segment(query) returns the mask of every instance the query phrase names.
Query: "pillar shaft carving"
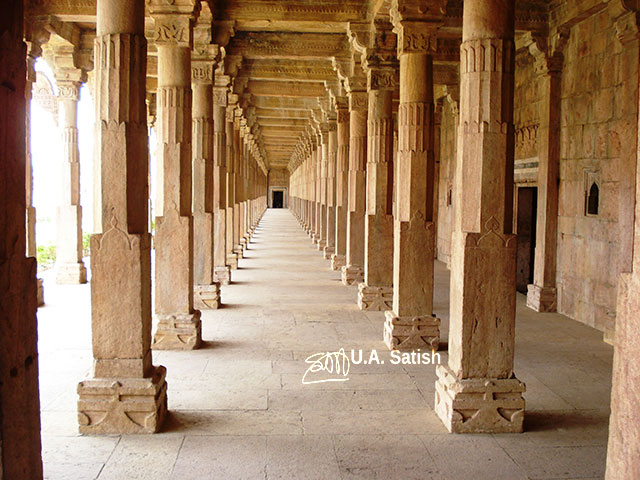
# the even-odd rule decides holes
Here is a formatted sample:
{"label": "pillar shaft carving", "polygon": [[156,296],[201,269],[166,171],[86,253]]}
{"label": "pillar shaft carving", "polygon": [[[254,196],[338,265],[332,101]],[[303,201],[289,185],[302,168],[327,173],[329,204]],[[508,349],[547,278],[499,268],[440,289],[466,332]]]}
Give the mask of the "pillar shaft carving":
{"label": "pillar shaft carving", "polygon": [[358,302],[361,309],[373,309],[386,310],[391,309],[393,273],[393,228],[392,205],[393,173],[393,153],[392,148],[393,138],[392,99],[393,89],[370,89],[368,96],[368,136],[366,176],[366,197],[364,269],[364,282],[359,290]]}
{"label": "pillar shaft carving", "polygon": [[228,87],[225,81],[216,74],[216,85],[213,90],[213,116],[214,132],[213,147],[214,151],[213,190],[214,234],[214,279],[224,285],[230,284],[230,269],[227,263],[227,168],[226,112]]}
{"label": "pillar shaft carving", "polygon": [[535,258],[534,265],[534,283],[528,286],[527,306],[539,312],[555,312],[557,307],[556,275],[558,196],[560,149],[561,113],[561,77],[563,62],[562,49],[568,39],[568,32],[560,32],[555,35],[556,41],[546,48],[547,41],[530,38],[529,51],[535,57],[538,86],[542,98],[538,103],[538,113],[539,123],[537,136],[538,174],[538,185]]}
{"label": "pillar shaft carving", "polygon": [[193,10],[179,2],[169,6],[154,0],[149,7],[155,23],[155,38],[158,51],[158,85],[157,94],[159,178],[162,178],[156,212],[155,264],[155,311],[159,322],[153,345],[154,349],[197,349],[201,342],[200,312],[194,309],[194,221],[192,213],[192,128],[191,51],[190,47],[192,14]]}
{"label": "pillar shaft carving", "polygon": [[336,226],[336,187],[337,165],[337,124],[333,121],[327,125],[327,133],[328,137],[327,148],[327,153],[328,157],[327,164],[327,193],[326,238],[327,244],[324,250],[324,259],[331,259],[333,254],[335,254]]}
{"label": "pillar shaft carving", "polygon": [[516,379],[513,371],[515,311],[515,237],[512,233],[512,208],[514,145],[513,106],[514,74],[514,4],[491,0],[467,0],[464,5],[463,36],[460,73],[461,83],[459,143],[460,149],[456,175],[456,206],[452,244],[449,355],[448,366],[438,366],[436,388],[436,412],[450,431],[465,433],[482,432],[522,432],[524,413],[523,384]]}
{"label": "pillar shaft carving", "polygon": [[346,264],[347,220],[348,208],[348,188],[349,184],[348,173],[349,147],[349,113],[347,108],[339,106],[337,110],[337,129],[336,134],[337,144],[336,167],[336,214],[335,237],[335,252],[332,258],[332,270],[341,270]]}
{"label": "pillar shaft carving", "polygon": [[226,232],[227,264],[232,270],[237,268],[237,257],[234,251],[235,243],[235,223],[234,216],[235,194],[235,152],[234,105],[230,104],[227,108],[225,121],[226,153],[226,182],[227,191],[226,212],[227,219]]}
{"label": "pillar shaft carving", "polygon": [[[345,285],[356,285],[364,280],[364,240],[366,177],[367,139],[367,118],[368,96],[366,91],[352,90],[349,94],[349,112],[350,116],[349,127],[350,136],[349,141],[349,179],[347,225],[347,241],[346,264],[342,271],[342,280]],[[365,83],[357,79],[350,79],[352,85],[361,85]]]}
{"label": "pillar shaft carving", "polygon": [[144,33],[144,2],[140,0],[134,2],[99,0],[97,5],[98,19],[95,47],[96,65],[96,159],[97,165],[96,226],[99,233],[91,237],[93,371],[90,377],[79,384],[78,415],[81,433],[99,434],[112,433],[153,433],[161,427],[166,411],[165,367],[153,367],[151,351],[151,236],[148,232],[148,145],[145,102],[146,44]]}
{"label": "pillar shaft carving", "polygon": [[439,342],[439,319],[433,316],[433,267],[435,244],[435,227],[433,222],[434,174],[434,147],[433,48],[431,39],[435,37],[438,23],[435,19],[423,18],[410,8],[404,8],[399,15],[397,11],[392,17],[398,33],[398,49],[400,73],[400,102],[397,115],[398,121],[397,162],[395,169],[396,196],[395,201],[393,253],[393,300],[392,309],[385,312],[384,340],[389,348],[406,349],[437,349]]}
{"label": "pillar shaft carving", "polygon": [[80,172],[77,117],[81,83],[77,81],[67,80],[58,80],[58,105],[59,119],[58,124],[61,132],[63,148],[63,155],[61,165],[61,196],[56,215],[57,232],[56,251],[56,283],[69,284],[86,283],[86,269],[82,260],[82,208],[80,204]]}
{"label": "pillar shaft carving", "polygon": [[[192,171],[194,239],[194,276],[194,306],[198,309],[217,309],[220,304],[219,284],[214,280],[214,132],[213,106],[214,58],[210,57],[207,46],[200,46],[193,51],[191,66],[193,99],[192,112],[193,120]],[[197,51],[198,59],[193,61]]]}

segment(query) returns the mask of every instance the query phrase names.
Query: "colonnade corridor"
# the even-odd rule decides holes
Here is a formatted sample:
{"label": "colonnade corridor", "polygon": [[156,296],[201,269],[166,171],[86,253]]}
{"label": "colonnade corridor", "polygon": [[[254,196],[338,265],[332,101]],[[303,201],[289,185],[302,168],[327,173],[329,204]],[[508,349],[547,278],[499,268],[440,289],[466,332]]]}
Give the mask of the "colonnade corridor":
{"label": "colonnade corridor", "polygon": [[[357,287],[345,286],[287,209],[267,209],[229,285],[222,287],[223,308],[202,312],[203,348],[189,351],[153,351],[153,362],[167,367],[169,416],[158,435],[79,436],[76,385],[91,369],[90,286],[60,286],[45,276],[50,302],[38,311],[44,478],[73,479],[317,479],[515,479],[602,478],[605,470],[612,350],[595,330],[557,314],[539,314],[524,307],[525,297],[518,294],[515,365],[521,380],[527,384],[525,434],[482,435],[450,435],[433,410],[436,375],[434,365],[394,365],[382,340],[384,312],[361,312],[356,305]],[[365,360],[374,349],[385,364],[351,364],[347,381],[302,384],[308,355],[340,350],[362,349]],[[446,363],[449,274],[443,263],[436,262],[434,311],[442,321],[441,363]],[[319,380],[318,372],[308,374],[307,380]]]}

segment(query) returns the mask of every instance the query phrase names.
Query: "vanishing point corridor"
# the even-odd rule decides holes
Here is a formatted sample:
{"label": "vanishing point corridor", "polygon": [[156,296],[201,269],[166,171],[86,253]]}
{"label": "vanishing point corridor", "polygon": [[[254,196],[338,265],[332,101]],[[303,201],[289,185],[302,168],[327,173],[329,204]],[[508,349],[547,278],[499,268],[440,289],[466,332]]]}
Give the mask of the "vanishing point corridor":
{"label": "vanishing point corridor", "polygon": [[[355,303],[357,287],[345,287],[287,209],[267,209],[229,286],[222,286],[222,309],[202,312],[203,348],[190,351],[153,351],[153,363],[167,367],[169,417],[158,435],[80,436],[77,432],[77,382],[91,370],[90,285],[59,286],[45,276],[50,302],[38,310],[44,477],[59,479],[325,479],[481,479],[477,472],[489,472],[494,480],[578,478],[595,479],[604,476],[609,410],[612,349],[596,330],[557,314],[539,314],[524,307],[525,296],[518,294],[515,365],[521,380],[527,384],[525,433],[516,435],[450,435],[433,410],[436,375],[433,365],[392,365],[382,338],[384,312],[361,312]],[[374,349],[385,364],[351,365],[347,381],[302,385],[307,356],[340,350],[362,349],[365,360]],[[442,320],[441,363],[446,363],[449,275],[443,264],[436,262],[434,311]]]}

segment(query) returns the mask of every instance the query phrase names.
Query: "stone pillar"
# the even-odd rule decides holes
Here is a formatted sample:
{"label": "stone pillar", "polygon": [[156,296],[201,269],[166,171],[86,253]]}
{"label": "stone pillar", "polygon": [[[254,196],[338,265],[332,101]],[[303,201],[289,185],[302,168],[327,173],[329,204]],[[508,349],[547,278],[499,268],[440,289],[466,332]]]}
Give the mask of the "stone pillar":
{"label": "stone pillar", "polygon": [[[393,205],[393,133],[392,100],[393,92],[398,85],[395,62],[386,62],[388,66],[375,65],[368,67],[368,130],[366,211],[365,222],[364,282],[359,284],[358,305],[361,310],[372,310],[385,311],[392,308],[393,294],[393,254],[394,236]],[[387,31],[387,36],[392,36],[391,31]]]}
{"label": "stone pillar", "polygon": [[328,134],[328,150],[327,173],[326,195],[327,199],[326,222],[326,245],[324,249],[324,259],[330,260],[335,252],[336,224],[336,199],[337,145],[337,125],[334,119],[327,124]]}
{"label": "stone pillar", "polygon": [[[61,197],[56,216],[56,282],[60,284],[81,284],[87,281],[87,273],[82,258],[82,208],[80,204],[80,172],[78,138],[77,111],[81,85],[80,81],[62,79],[67,74],[57,72],[58,95],[59,127],[62,133],[63,155],[61,167]],[[86,75],[79,72],[82,78],[86,81]]]}
{"label": "stone pillar", "polygon": [[515,258],[516,236],[512,234],[514,150],[513,102],[514,84],[514,2],[502,0],[466,0],[464,4],[460,75],[460,99],[459,160],[457,164],[455,192],[455,217],[453,229],[450,310],[449,356],[448,365],[438,365],[435,399],[435,410],[449,431],[459,433],[495,433],[522,432],[525,402],[522,397],[525,387],[513,373],[516,299],[515,280]]}
{"label": "stone pillar", "polygon": [[357,285],[364,280],[364,234],[366,166],[367,140],[367,113],[368,97],[366,91],[350,89],[349,94],[350,131],[349,148],[349,176],[348,199],[346,256],[346,264],[342,269],[342,282],[346,285]]}
{"label": "stone pillar", "polygon": [[226,162],[227,149],[226,134],[226,113],[228,86],[230,82],[229,78],[216,73],[213,94],[214,140],[214,176],[213,183],[214,233],[214,280],[224,285],[228,285],[231,281],[230,268],[227,262],[227,173]]}
{"label": "stone pillar", "polygon": [[[192,56],[192,83],[193,99],[192,108],[193,124],[192,169],[194,244],[194,307],[198,309],[217,309],[220,305],[220,293],[219,284],[214,281],[213,241],[214,233],[213,217],[214,201],[214,141],[213,130],[214,126],[213,111],[213,57],[215,57],[217,48],[211,45],[197,47]],[[203,56],[204,50],[209,54]]]}
{"label": "stone pillar", "polygon": [[341,270],[346,264],[347,217],[348,207],[348,184],[349,134],[349,114],[348,109],[339,105],[337,111],[337,136],[336,179],[336,197],[335,252],[332,256],[332,270]]}
{"label": "stone pillar", "polygon": [[[638,314],[640,310],[640,155],[636,152],[635,203],[635,218],[633,230],[633,251],[631,273],[621,273],[619,278],[615,325],[613,371],[606,472],[606,480],[640,478],[640,439],[637,426],[640,422],[640,370],[638,366],[640,330],[640,320]],[[623,5],[624,10],[620,11],[616,23],[616,30],[624,52],[622,61],[632,66],[621,88],[630,93],[626,101],[638,103],[640,83],[638,78],[640,74],[637,70],[639,46],[638,9]],[[629,147],[630,150],[638,147],[632,143]],[[640,124],[634,126],[640,133]]]}
{"label": "stone pillar", "polygon": [[25,116],[26,49],[23,40],[23,2],[9,2],[3,6],[3,19],[0,23],[0,48],[2,59],[0,66],[0,165],[0,384],[0,478],[11,479],[42,478],[38,377],[36,302],[36,260],[26,256],[25,189]]}
{"label": "stone pillar", "polygon": [[[36,80],[35,64],[37,57],[41,55],[42,51],[41,47],[37,44],[33,42],[27,42],[27,81],[25,87],[25,126],[26,132],[25,151],[26,181],[25,185],[26,197],[26,256],[37,259],[36,224],[37,219],[36,210],[33,204],[33,170],[31,150],[31,111],[32,87]],[[44,305],[44,297],[43,280],[37,277],[37,305],[40,306]]]}
{"label": "stone pillar", "polygon": [[148,191],[148,145],[145,88],[147,43],[144,34],[145,1],[141,0],[97,0],[97,34],[95,42],[96,90],[95,186],[96,190],[96,226],[101,232],[91,236],[91,296],[93,351],[94,361],[91,377],[79,383],[78,417],[82,434],[113,434],[150,433],[158,431],[165,417],[167,406],[165,368],[153,366],[151,349],[151,236],[148,230],[147,205]]}
{"label": "stone pillar", "polygon": [[231,270],[237,269],[238,257],[234,251],[235,243],[235,210],[234,212],[235,201],[235,128],[234,130],[235,105],[231,103],[226,110],[225,136],[226,138],[226,160],[227,172],[226,176],[227,196],[226,209],[227,223],[226,232],[227,264]]}
{"label": "stone pillar", "polygon": [[317,244],[319,237],[319,227],[318,223],[319,219],[319,199],[320,191],[319,184],[321,156],[321,148],[314,130],[311,134],[312,148],[310,160],[310,183],[311,193],[310,197],[311,207],[311,214],[310,235],[314,244]]}
{"label": "stone pillar", "polygon": [[192,171],[191,167],[192,137],[191,47],[190,42],[194,0],[169,5],[162,0],[151,0],[150,11],[155,24],[155,41],[158,52],[158,74],[157,105],[160,178],[159,199],[156,210],[155,267],[155,314],[159,322],[153,345],[153,349],[194,349],[199,347],[201,342],[201,330],[200,311],[194,309],[193,303],[194,287],[194,237],[192,209]]}
{"label": "stone pillar", "polygon": [[234,191],[234,196],[233,217],[234,223],[233,232],[234,236],[233,241],[233,251],[239,260],[241,259],[243,251],[240,243],[241,231],[241,213],[242,192],[241,188],[242,170],[242,160],[244,153],[244,143],[241,134],[241,127],[239,114],[236,108],[234,123],[234,182],[235,186]]}
{"label": "stone pillar", "polygon": [[319,178],[318,184],[319,188],[318,203],[318,241],[317,246],[318,250],[323,252],[327,244],[327,185],[329,154],[328,146],[329,138],[328,126],[322,123],[319,128],[320,132],[318,136],[319,140],[319,145],[318,150],[319,160],[318,164]]}
{"label": "stone pillar", "polygon": [[538,186],[535,257],[534,262],[534,283],[527,286],[527,307],[539,312],[556,312],[557,306],[556,271],[559,173],[561,121],[561,81],[563,57],[559,48],[551,55],[539,49],[537,44],[533,43],[528,47],[536,60],[536,66],[539,96],[538,107],[539,124],[537,137],[538,169]]}
{"label": "stone pillar", "polygon": [[[395,204],[393,252],[393,309],[385,312],[384,340],[389,349],[437,349],[440,337],[439,328],[440,320],[433,316],[433,278],[435,239],[433,211],[434,177],[434,137],[433,54],[435,50],[435,26],[426,21],[407,21],[402,19],[395,22],[399,32],[398,51],[400,66],[400,103],[398,109],[398,145],[395,187],[396,195]],[[409,8],[405,14],[413,11]]]}

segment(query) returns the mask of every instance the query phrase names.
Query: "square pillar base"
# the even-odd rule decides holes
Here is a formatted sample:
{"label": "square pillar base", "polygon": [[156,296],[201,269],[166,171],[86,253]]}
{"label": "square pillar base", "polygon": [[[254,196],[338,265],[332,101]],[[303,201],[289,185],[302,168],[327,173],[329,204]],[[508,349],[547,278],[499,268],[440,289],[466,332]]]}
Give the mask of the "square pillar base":
{"label": "square pillar base", "polygon": [[392,311],[385,311],[384,338],[384,342],[390,350],[407,350],[426,349],[437,350],[439,345],[440,337],[440,319],[434,315],[428,316],[405,316],[399,317]]}
{"label": "square pillar base", "polygon": [[358,287],[358,305],[360,310],[379,311],[386,311],[392,309],[393,297],[393,287],[387,286],[369,286],[364,283],[360,283]]}
{"label": "square pillar base", "polygon": [[226,265],[224,266],[218,266],[214,267],[214,281],[215,281],[222,285],[229,285],[231,281],[231,272],[230,274],[231,268]]}
{"label": "square pillar base", "polygon": [[236,270],[238,266],[238,258],[235,252],[227,255],[227,264],[231,270]]}
{"label": "square pillar base", "polygon": [[356,285],[364,281],[364,272],[362,268],[358,266],[354,265],[342,266],[342,283],[347,286]]}
{"label": "square pillar base", "polygon": [[436,370],[437,376],[435,398],[435,411],[450,432],[455,433],[522,433],[525,408],[525,401],[521,394],[526,390],[525,385],[516,378],[506,379],[482,378],[459,379],[446,365],[439,365]]}
{"label": "square pillar base", "polygon": [[77,263],[56,264],[56,284],[83,284],[87,283],[87,272],[83,262],[81,261]]}
{"label": "square pillar base", "polygon": [[243,258],[243,253],[244,249],[242,245],[236,245],[238,246],[234,247],[233,251],[236,256],[238,260]]}
{"label": "square pillar base", "polygon": [[153,340],[152,349],[157,350],[191,350],[199,348],[202,340],[201,329],[200,311],[196,310],[191,314],[156,314],[156,318],[159,320],[158,327]]}
{"label": "square pillar base", "polygon": [[537,312],[557,312],[557,289],[549,287],[541,287],[531,283],[528,287],[526,305],[527,307],[532,309]]}
{"label": "square pillar base", "polygon": [[329,260],[331,260],[333,255],[335,251],[335,248],[332,246],[325,246],[324,249],[323,256],[324,254],[324,259]]}
{"label": "square pillar base", "polygon": [[326,246],[326,241],[321,239],[319,239],[317,243],[317,249],[323,253]]}
{"label": "square pillar base", "polygon": [[194,285],[194,308],[199,310],[206,309],[217,309],[220,305],[220,289],[218,283],[214,283],[209,285]]}
{"label": "square pillar base", "polygon": [[341,271],[342,269],[346,264],[346,259],[344,255],[333,254],[331,257],[331,266],[332,270],[337,271]]}
{"label": "square pillar base", "polygon": [[78,411],[79,433],[84,434],[137,434],[158,432],[161,427],[167,412],[167,385],[165,380],[166,370],[162,365],[154,368],[152,378],[90,378],[79,383],[77,391],[79,396],[78,403]]}

